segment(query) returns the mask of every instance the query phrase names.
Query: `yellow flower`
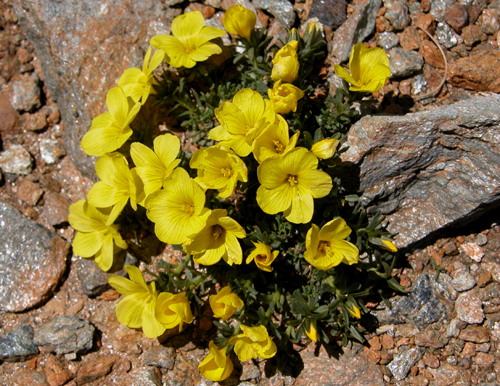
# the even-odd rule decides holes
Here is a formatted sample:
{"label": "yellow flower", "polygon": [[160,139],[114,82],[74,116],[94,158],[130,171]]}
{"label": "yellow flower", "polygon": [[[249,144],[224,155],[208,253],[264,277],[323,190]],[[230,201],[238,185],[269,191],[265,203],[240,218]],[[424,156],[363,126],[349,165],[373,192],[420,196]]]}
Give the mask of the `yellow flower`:
{"label": "yellow flower", "polygon": [[165,327],[156,319],[155,310],[157,304],[158,294],[154,282],[148,285],[145,281],[139,269],[128,264],[125,268],[131,280],[122,277],[117,275],[110,275],[108,279],[109,285],[125,297],[117,304],[116,311],[116,315],[119,322],[131,328],[141,328],[146,336],[150,338],[154,338],[160,336],[165,331]]}
{"label": "yellow flower", "polygon": [[271,266],[272,262],[278,257],[279,251],[271,251],[271,248],[265,244],[259,241],[256,243],[252,241],[252,242],[256,248],[252,251],[248,257],[247,256],[246,263],[249,264],[253,259],[258,268],[264,271],[268,272],[272,272]]}
{"label": "yellow flower", "polygon": [[276,121],[276,115],[269,101],[264,100],[259,93],[248,88],[238,91],[234,97],[232,102],[222,102],[220,106],[215,109],[215,115],[220,125],[209,131],[209,138],[220,142],[220,145],[230,148],[241,157],[247,157],[252,150],[253,142],[262,132],[265,128]]}
{"label": "yellow flower", "polygon": [[304,92],[297,87],[289,83],[281,83],[281,80],[278,80],[274,85],[272,89],[267,89],[268,96],[272,103],[274,109],[276,113],[281,114],[285,114],[297,110],[297,101],[304,96]]}
{"label": "yellow flower", "polygon": [[210,210],[204,208],[205,202],[205,195],[203,190],[194,180],[190,178],[187,172],[182,168],[178,168],[173,171],[171,180],[164,189],[156,193],[148,200],[147,207],[147,216],[151,221],[155,223],[155,232],[158,238],[165,243],[176,244],[182,244],[192,235],[197,233],[203,229],[210,214]]}
{"label": "yellow flower", "polygon": [[306,330],[306,334],[309,339],[314,342],[317,342],[318,340],[318,333],[316,328],[315,327],[315,322],[313,321],[312,320],[309,329],[310,330]]}
{"label": "yellow flower", "polygon": [[276,54],[272,60],[273,66],[271,77],[274,82],[281,80],[287,83],[292,83],[298,77],[299,65],[298,56],[296,51],[297,49],[298,43],[296,40],[292,40],[280,49]]}
{"label": "yellow flower", "polygon": [[244,238],[246,234],[245,230],[234,220],[227,216],[227,210],[223,209],[212,210],[204,228],[198,234],[193,234],[187,242],[183,245],[186,252],[193,255],[195,263],[206,265],[213,265],[220,261],[221,258],[230,265],[235,264],[241,264],[242,260],[242,250],[237,238]]}
{"label": "yellow flower", "polygon": [[218,349],[214,342],[210,340],[209,344],[209,348],[210,352],[203,360],[198,366],[199,371],[202,376],[214,382],[219,382],[224,380],[230,376],[233,370],[233,365],[231,360],[227,357],[226,352],[226,348]]}
{"label": "yellow flower", "polygon": [[234,346],[234,350],[240,361],[244,362],[252,358],[258,358],[267,359],[272,357],[277,353],[277,348],[270,338],[265,326],[252,327],[248,327],[244,325],[239,325],[243,333],[229,339],[228,343]]}
{"label": "yellow flower", "polygon": [[321,159],[327,159],[331,158],[334,154],[340,141],[336,139],[330,139],[325,139],[320,141],[313,144],[311,148],[311,152],[317,157]]}
{"label": "yellow flower", "polygon": [[144,59],[142,71],[137,68],[129,68],[123,73],[118,82],[118,86],[122,88],[126,96],[131,97],[134,102],[140,101],[144,105],[152,89],[152,84],[158,84],[154,76],[153,72],[160,64],[164,58],[164,52],[160,50],[156,51],[150,63],[149,62],[151,54],[151,47],[149,47]]}
{"label": "yellow flower", "polygon": [[137,211],[137,202],[143,198],[137,194],[142,192],[142,182],[134,169],[130,170],[126,159],[121,153],[110,153],[99,157],[96,163],[96,172],[101,180],[93,185],[88,194],[88,200],[91,205],[98,208],[113,207],[110,214],[106,225],[111,225],[122,211],[129,199],[133,209]]}
{"label": "yellow flower", "polygon": [[87,258],[95,256],[95,261],[102,270],[106,271],[110,269],[113,263],[114,245],[122,249],[127,249],[127,244],[118,232],[118,225],[106,225],[111,208],[97,209],[84,200],[80,200],[70,206],[68,220],[70,224],[77,232],[72,244],[74,253],[82,257]]}
{"label": "yellow flower", "polygon": [[387,78],[391,76],[388,57],[384,50],[378,47],[368,48],[361,42],[353,46],[349,60],[350,75],[342,66],[335,64],[334,66],[336,74],[341,78],[351,84],[350,91],[369,92],[373,93],[379,91],[384,85]]}
{"label": "yellow flower", "polygon": [[318,226],[313,224],[306,236],[306,252],[304,252],[304,258],[313,266],[321,270],[328,270],[342,263],[350,265],[357,263],[359,258],[359,250],[355,245],[345,240],[351,232],[351,230],[342,218],[337,218],[325,224],[320,230]]}
{"label": "yellow flower", "polygon": [[382,247],[383,248],[390,251],[391,252],[397,252],[398,250],[398,249],[394,244],[392,241],[388,240],[381,239],[380,241],[384,244],[385,244],[386,248]]}
{"label": "yellow flower", "polygon": [[357,306],[350,304],[347,307],[348,310],[350,314],[359,319],[361,318],[361,315],[360,310]]}
{"label": "yellow flower", "polygon": [[318,162],[317,158],[305,148],[295,148],[281,157],[266,160],[257,169],[258,180],[261,184],[257,191],[257,203],[264,212],[270,214],[275,214],[283,211],[287,220],[293,223],[307,223],[311,221],[314,210],[314,198],[320,198],[328,195],[332,187],[332,179],[327,173],[317,170]]}
{"label": "yellow flower", "polygon": [[228,9],[224,15],[223,20],[223,25],[227,32],[237,35],[244,38],[249,41],[251,36],[251,33],[256,23],[256,16],[254,12],[250,10],[245,8],[241,5],[234,5]]}
{"label": "yellow flower", "polygon": [[179,138],[171,134],[165,134],[155,138],[154,143],[154,151],[142,144],[137,142],[132,143],[130,151],[131,156],[136,166],[137,173],[140,177],[144,184],[144,189],[146,197],[152,193],[161,189],[171,177],[173,171],[181,161],[176,158],[180,150],[180,142]]}
{"label": "yellow flower", "polygon": [[190,167],[197,170],[197,176],[195,179],[204,189],[221,189],[219,193],[218,197],[223,198],[229,197],[233,192],[238,181],[244,182],[248,182],[247,173],[247,168],[244,162],[235,154],[231,151],[226,151],[220,148],[214,147],[202,148],[196,151],[193,155],[190,162]]}
{"label": "yellow flower", "polygon": [[96,117],[92,120],[91,128],[83,137],[81,143],[82,149],[89,155],[96,156],[100,156],[120,148],[127,140],[131,136],[133,132],[129,125],[132,122],[139,111],[141,104],[139,103],[130,106],[124,91],[119,87],[114,87],[107,92],[106,100],[107,112]]}
{"label": "yellow flower", "polygon": [[215,54],[219,54],[223,51],[217,44],[209,42],[210,40],[224,36],[226,32],[216,27],[204,26],[204,18],[200,11],[193,11],[175,17],[172,23],[171,30],[173,35],[156,35],[151,40],[151,46],[156,47],[164,51],[166,61],[173,67],[182,67],[191,68],[195,66],[196,62],[201,62],[206,60],[211,56]]}
{"label": "yellow flower", "polygon": [[289,127],[287,121],[282,116],[278,115],[278,122],[267,127],[262,133],[254,142],[253,149],[253,153],[256,160],[261,163],[267,159],[282,156],[295,148],[300,132],[298,132],[289,139]]}
{"label": "yellow flower", "polygon": [[159,294],[157,302],[155,315],[158,322],[162,324],[165,329],[171,329],[179,325],[179,332],[182,331],[183,323],[187,323],[190,324],[193,320],[193,316],[191,312],[189,300],[185,296],[185,292],[174,294],[167,292],[163,292]]}
{"label": "yellow flower", "polygon": [[210,305],[215,317],[220,319],[224,321],[230,318],[234,313],[237,309],[243,307],[244,305],[243,301],[235,294],[231,292],[231,288],[229,286],[225,286],[215,295],[211,295],[209,298]]}

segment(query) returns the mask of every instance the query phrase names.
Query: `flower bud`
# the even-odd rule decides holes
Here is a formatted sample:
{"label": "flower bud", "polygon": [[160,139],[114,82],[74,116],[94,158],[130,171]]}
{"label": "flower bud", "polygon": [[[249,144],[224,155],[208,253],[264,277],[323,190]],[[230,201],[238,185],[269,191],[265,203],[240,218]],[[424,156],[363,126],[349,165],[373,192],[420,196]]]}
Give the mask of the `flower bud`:
{"label": "flower bud", "polygon": [[256,22],[256,16],[254,12],[250,10],[245,8],[241,5],[236,5],[229,8],[226,12],[223,19],[223,24],[226,31],[232,34],[235,34],[246,39],[246,40],[250,40],[252,30],[254,29]]}
{"label": "flower bud", "polygon": [[339,143],[339,140],[335,139],[325,139],[312,145],[311,152],[317,157],[321,159],[327,159],[331,158],[334,154]]}
{"label": "flower bud", "polygon": [[274,109],[276,113],[281,114],[285,114],[291,111],[296,111],[297,107],[297,101],[304,96],[304,92],[297,87],[289,83],[282,84],[280,79],[274,85],[272,89],[268,89],[268,96],[272,103]]}
{"label": "flower bud", "polygon": [[313,322],[312,321],[309,330],[306,331],[306,334],[309,339],[311,339],[311,341],[316,342],[318,341],[318,333],[315,327]]}
{"label": "flower bud", "polygon": [[398,250],[396,246],[391,241],[387,240],[381,239],[381,242],[387,246],[385,248],[383,247],[381,247],[392,252],[397,252]]}
{"label": "flower bud", "polygon": [[155,313],[156,318],[166,329],[170,329],[179,326],[179,332],[182,331],[183,323],[190,323],[194,320],[192,315],[189,302],[185,296],[185,292],[174,294],[167,292],[161,292],[158,297]]}
{"label": "flower bud", "polygon": [[296,51],[298,44],[297,40],[293,40],[288,43],[278,51],[272,61],[273,65],[271,76],[272,80],[276,81],[281,80],[287,83],[292,83],[298,76],[299,65],[298,56]]}
{"label": "flower bud", "polygon": [[236,294],[232,293],[230,287],[226,286],[220,290],[218,294],[209,296],[209,302],[211,307],[214,314],[214,317],[219,318],[224,321],[231,317],[237,309],[244,306],[243,302]]}
{"label": "flower bud", "polygon": [[209,348],[210,352],[203,360],[198,366],[198,368],[202,376],[214,382],[222,381],[227,378],[231,375],[233,369],[233,365],[231,360],[227,357],[225,348],[220,349],[219,350],[212,340],[209,343]]}
{"label": "flower bud", "polygon": [[359,319],[361,318],[361,315],[360,310],[357,306],[351,305],[350,304],[347,308],[350,314]]}

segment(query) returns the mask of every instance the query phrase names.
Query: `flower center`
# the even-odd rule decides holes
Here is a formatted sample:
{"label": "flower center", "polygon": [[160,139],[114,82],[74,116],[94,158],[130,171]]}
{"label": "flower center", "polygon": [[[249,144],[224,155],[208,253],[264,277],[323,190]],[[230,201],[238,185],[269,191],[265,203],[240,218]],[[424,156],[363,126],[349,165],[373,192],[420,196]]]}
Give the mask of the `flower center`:
{"label": "flower center", "polygon": [[279,141],[273,141],[273,142],[275,146],[275,150],[279,153],[283,153],[284,149],[284,148],[283,144]]}
{"label": "flower center", "polygon": [[256,260],[260,262],[265,262],[267,260],[267,256],[262,254],[258,255],[255,257],[255,261]]}
{"label": "flower center", "polygon": [[221,168],[220,170],[222,175],[227,178],[230,177],[231,177],[231,169],[227,168]]}
{"label": "flower center", "polygon": [[193,215],[195,210],[194,211],[194,206],[190,204],[185,204],[181,205],[181,210],[189,214],[189,215]]}
{"label": "flower center", "polygon": [[292,187],[296,185],[297,183],[298,185],[297,176],[289,175],[287,179],[287,180]]}
{"label": "flower center", "polygon": [[223,228],[219,225],[216,225],[212,226],[212,236],[216,239],[220,236],[223,230]]}
{"label": "flower center", "polygon": [[327,241],[320,241],[319,245],[318,246],[318,251],[325,253],[329,253],[331,249],[330,247],[330,243]]}

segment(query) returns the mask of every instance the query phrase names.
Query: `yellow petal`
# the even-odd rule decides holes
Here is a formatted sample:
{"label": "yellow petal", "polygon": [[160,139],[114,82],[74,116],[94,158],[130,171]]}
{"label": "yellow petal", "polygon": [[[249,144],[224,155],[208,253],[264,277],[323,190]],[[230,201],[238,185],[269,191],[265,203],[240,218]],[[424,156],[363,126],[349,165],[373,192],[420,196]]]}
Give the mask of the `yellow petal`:
{"label": "yellow petal", "polygon": [[156,303],[157,303],[155,298],[152,298],[151,301],[147,302],[142,312],[142,329],[145,335],[149,338],[155,338],[161,335],[165,332],[166,328],[156,319],[155,313]]}
{"label": "yellow petal", "polygon": [[118,321],[123,324],[131,328],[138,328],[142,327],[142,314],[147,301],[150,297],[150,293],[139,292],[141,293],[134,293],[124,297],[118,304],[115,310]]}
{"label": "yellow petal", "polygon": [[172,34],[178,38],[189,38],[198,34],[199,34],[203,27],[204,22],[204,18],[200,11],[192,11],[180,15],[174,18],[171,28]]}
{"label": "yellow petal", "polygon": [[82,257],[88,258],[94,256],[99,250],[102,246],[104,241],[104,237],[102,232],[93,232],[89,233],[77,232],[74,239],[72,243],[74,253]]}
{"label": "yellow petal", "polygon": [[113,258],[114,254],[113,247],[113,237],[109,232],[105,237],[102,246],[100,250],[96,255],[95,260],[99,267],[104,271],[108,271],[113,264]]}

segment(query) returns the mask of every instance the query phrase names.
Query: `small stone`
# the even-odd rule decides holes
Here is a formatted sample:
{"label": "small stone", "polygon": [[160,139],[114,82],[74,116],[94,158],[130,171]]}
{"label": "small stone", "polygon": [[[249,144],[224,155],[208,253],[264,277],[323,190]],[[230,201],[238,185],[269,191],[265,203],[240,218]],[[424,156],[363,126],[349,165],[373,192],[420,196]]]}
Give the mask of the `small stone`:
{"label": "small stone", "polygon": [[36,132],[44,130],[47,126],[48,124],[47,120],[47,116],[43,111],[39,111],[33,114],[24,114],[25,117],[27,115],[24,126],[27,130]]}
{"label": "small stone", "polygon": [[484,313],[482,309],[482,304],[481,300],[474,295],[469,292],[459,295],[455,303],[455,306],[458,318],[470,324],[482,323],[484,319]]}
{"label": "small stone", "polygon": [[476,284],[476,280],[474,276],[472,275],[468,269],[464,269],[451,281],[451,285],[456,291],[461,292],[469,290],[473,288]]}
{"label": "small stone", "polygon": [[410,25],[411,22],[409,16],[409,12],[408,7],[405,2],[394,0],[396,1],[386,2],[385,3],[388,8],[384,15],[385,18],[388,19],[395,30],[402,30],[406,27]]}
{"label": "small stone", "polygon": [[435,68],[439,68],[444,69],[444,60],[438,48],[431,42],[427,40],[422,41],[420,46],[419,53],[422,56],[426,63]]}
{"label": "small stone", "polygon": [[422,358],[425,351],[423,348],[417,347],[413,347],[398,354],[387,366],[387,367],[391,372],[396,380],[400,381],[406,378],[412,367]]}
{"label": "small stone", "polygon": [[381,353],[382,352],[378,351],[369,350],[367,353],[367,357],[370,362],[374,364],[376,364],[380,362],[381,358]]}
{"label": "small stone", "polygon": [[17,196],[21,200],[29,205],[34,206],[36,204],[43,194],[43,190],[39,186],[39,185],[26,179],[23,180],[18,189]]}
{"label": "small stone", "polygon": [[500,18],[500,10],[496,9],[484,9],[480,18],[481,20],[481,32],[492,35],[499,31],[500,27],[499,16]]}
{"label": "small stone", "polygon": [[386,51],[398,45],[399,44],[399,40],[398,36],[394,33],[390,32],[382,32],[378,37],[377,45]]}
{"label": "small stone", "polygon": [[439,21],[443,21],[446,13],[451,7],[455,2],[455,0],[433,0],[432,2],[431,0],[430,14],[432,14],[435,18],[435,19]]}
{"label": "small stone", "polygon": [[41,373],[29,368],[22,368],[15,372],[15,382],[12,386],[51,386],[47,382],[45,378]]}
{"label": "small stone", "polygon": [[408,26],[410,27],[405,28],[402,32],[398,34],[400,44],[403,49],[407,51],[414,50],[418,50],[420,46],[421,42],[420,36],[418,32],[416,27],[412,26]]}
{"label": "small stone", "polygon": [[9,131],[13,131],[16,127],[19,119],[19,115],[16,110],[12,106],[10,96],[5,90],[0,93],[0,115],[3,119],[0,119],[0,132]]}
{"label": "small stone", "polygon": [[393,348],[394,346],[394,338],[388,334],[384,334],[382,337],[381,342],[382,346],[385,350],[389,350]]}
{"label": "small stone", "polygon": [[79,385],[91,382],[103,377],[111,372],[112,367],[119,359],[119,355],[104,355],[87,361],[82,364],[78,371],[76,379],[76,383]]}
{"label": "small stone", "polygon": [[[296,14],[291,3],[287,0],[270,0],[270,6],[268,10],[281,24],[287,28],[291,28],[295,22]],[[313,6],[311,6],[312,11]]]}
{"label": "small stone", "polygon": [[335,30],[338,28],[346,21],[347,17],[346,8],[347,10],[347,4],[345,0],[331,0],[327,1],[321,0],[313,0],[311,6],[308,19],[315,17],[325,26],[331,28]]}
{"label": "small stone", "polygon": [[150,366],[154,366],[172,370],[174,366],[176,356],[175,349],[171,347],[158,346],[150,349],[145,352],[143,360],[143,364]]}
{"label": "small stone", "polygon": [[481,233],[478,233],[474,239],[474,242],[480,246],[483,246],[487,244],[488,242],[488,238],[485,234]]}
{"label": "small stone", "polygon": [[[428,85],[423,74],[417,74],[413,79],[411,83],[412,89],[414,94],[418,94],[422,92],[424,87]],[[417,267],[421,267],[420,271],[417,271],[417,273],[421,273],[423,269],[423,263],[421,262],[417,262]]]}
{"label": "small stone", "polygon": [[374,336],[368,340],[368,343],[371,350],[379,351],[382,348],[380,339],[378,336]]}
{"label": "small stone", "polygon": [[456,337],[459,335],[460,331],[460,327],[464,328],[461,325],[466,323],[460,320],[461,319],[453,318],[450,322],[445,331],[445,337],[449,338],[452,337]]}
{"label": "small stone", "polygon": [[462,31],[461,36],[463,39],[465,45],[470,47],[474,45],[476,43],[481,41],[483,37],[482,32],[480,27],[476,25],[471,25],[464,27]]}
{"label": "small stone", "polygon": [[54,352],[58,354],[63,354],[73,352],[79,353],[87,351],[93,347],[93,337],[95,328],[87,322],[73,315],[66,315],[57,317],[37,330],[34,339],[35,344],[44,347],[45,351]]}
{"label": "small stone", "polygon": [[459,333],[459,338],[465,341],[476,343],[485,343],[489,342],[489,335],[488,331],[485,327],[479,326],[468,326]]}
{"label": "small stone", "polygon": [[484,253],[481,248],[477,243],[465,243],[460,246],[461,249],[473,260],[479,263],[484,255]]}
{"label": "small stone", "polygon": [[55,226],[60,225],[68,221],[69,209],[70,203],[67,198],[55,192],[47,192],[44,203],[43,208],[43,212],[42,217],[46,220],[49,225]]}
{"label": "small stone", "polygon": [[33,160],[30,154],[22,145],[12,145],[6,150],[0,153],[0,167],[5,173],[9,173],[19,175],[27,175],[31,173],[33,166]]}
{"label": "small stone", "polygon": [[457,37],[453,31],[450,26],[445,23],[438,23],[435,33],[437,39],[440,44],[446,48],[449,49],[457,45],[458,41]]}
{"label": "small stone", "polygon": [[30,112],[41,107],[40,94],[41,96],[40,81],[37,75],[33,73],[31,76],[23,78],[13,83],[12,87],[11,102],[13,108],[21,112]]}
{"label": "small stone", "polygon": [[[162,384],[161,376],[160,375],[155,368],[141,368],[133,370],[130,374],[130,376],[133,380],[131,386],[161,386]],[[187,385],[191,383],[184,383],[183,381],[182,385]],[[187,379],[185,378],[182,380],[184,381]]]}
{"label": "small stone", "polygon": [[490,272],[485,270],[481,270],[478,276],[477,280],[477,284],[480,288],[484,287],[490,283],[491,283],[492,279],[492,276]]}
{"label": "small stone", "polygon": [[442,248],[444,253],[447,255],[454,255],[458,254],[458,249],[454,240],[451,240],[444,244]]}
{"label": "small stone", "polygon": [[423,361],[425,365],[426,366],[432,368],[438,368],[440,364],[440,362],[437,356],[431,353],[427,352],[426,352],[423,357]]}
{"label": "small stone", "polygon": [[486,367],[490,366],[496,362],[496,358],[489,354],[480,352],[478,353],[477,353],[474,359],[474,363],[479,366],[482,367]]}
{"label": "small stone", "polygon": [[463,350],[462,348],[461,356],[465,358],[470,358],[475,355],[476,351],[476,346],[475,344],[470,342],[466,342],[464,345]]}
{"label": "small stone", "polygon": [[63,366],[60,361],[56,359],[53,355],[48,355],[45,362],[44,371],[48,382],[50,386],[61,386],[65,384],[74,377],[73,373]]}
{"label": "small stone", "polygon": [[40,152],[42,159],[45,163],[50,165],[56,163],[60,157],[65,155],[66,153],[62,144],[60,144],[57,140],[46,138],[40,140]]}
{"label": "small stone", "polygon": [[462,385],[470,385],[471,383],[469,370],[454,366],[448,363],[442,363],[440,367],[436,369],[430,369],[431,373],[434,377],[435,386]]}
{"label": "small stone", "polygon": [[481,343],[483,344],[479,344],[476,349],[477,349],[478,352],[482,352],[486,353],[490,351],[491,347],[491,344],[487,343]]}
{"label": "small stone", "polygon": [[440,348],[444,347],[445,344],[446,343],[442,341],[440,337],[435,331],[431,330],[426,330],[428,331],[419,332],[419,333],[415,335],[415,344],[418,346],[436,348]]}
{"label": "small stone", "polygon": [[461,33],[462,28],[466,26],[469,20],[468,11],[466,6],[461,4],[454,4],[446,13],[444,17],[444,21],[454,29],[457,33]]}
{"label": "small stone", "polygon": [[253,362],[249,361],[242,364],[242,373],[240,379],[243,381],[245,381],[259,378],[261,375],[261,373],[259,369]]}
{"label": "small stone", "polygon": [[11,362],[16,362],[29,360],[39,354],[38,347],[33,342],[34,332],[32,326],[23,324],[15,330],[12,331],[0,339],[0,360]]}
{"label": "small stone", "polygon": [[388,55],[390,62],[390,66],[391,72],[393,77],[403,77],[408,76],[422,69],[424,62],[422,58],[414,51],[406,51],[402,49],[398,48],[394,48],[389,51]]}

